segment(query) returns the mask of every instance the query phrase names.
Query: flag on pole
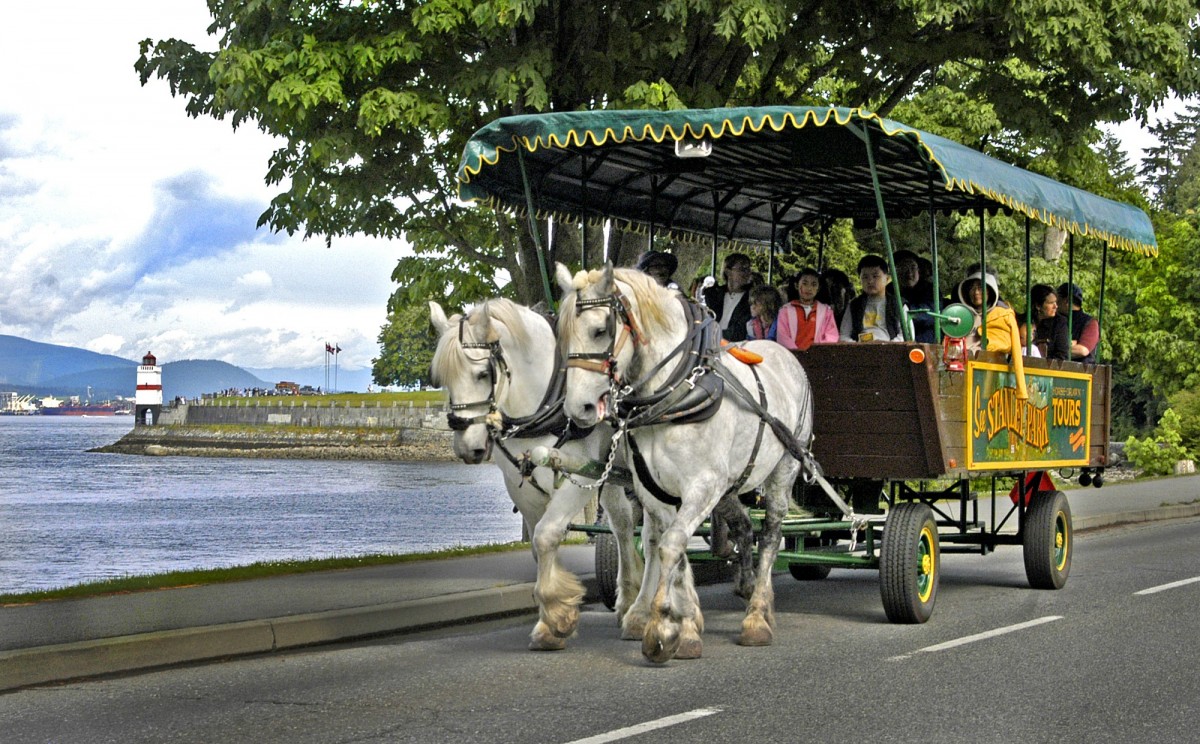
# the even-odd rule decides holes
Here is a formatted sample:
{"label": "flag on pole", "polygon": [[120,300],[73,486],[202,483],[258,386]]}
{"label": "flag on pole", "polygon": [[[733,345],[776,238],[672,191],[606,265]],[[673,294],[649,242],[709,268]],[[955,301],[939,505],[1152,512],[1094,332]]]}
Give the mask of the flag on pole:
{"label": "flag on pole", "polygon": [[333,347],[331,344],[327,343],[325,345],[325,352],[328,354],[333,354],[334,352]]}
{"label": "flag on pole", "polygon": [[339,346],[335,346],[333,352],[335,355],[341,352],[342,350]]}

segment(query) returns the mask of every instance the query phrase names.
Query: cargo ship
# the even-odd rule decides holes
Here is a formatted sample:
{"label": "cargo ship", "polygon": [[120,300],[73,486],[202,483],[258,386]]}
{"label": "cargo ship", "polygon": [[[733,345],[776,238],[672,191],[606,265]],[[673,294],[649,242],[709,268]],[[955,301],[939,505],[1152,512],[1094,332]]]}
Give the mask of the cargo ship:
{"label": "cargo ship", "polygon": [[83,403],[72,401],[64,401],[52,397],[41,399],[40,415],[73,416],[113,416],[120,412],[117,406],[110,403]]}

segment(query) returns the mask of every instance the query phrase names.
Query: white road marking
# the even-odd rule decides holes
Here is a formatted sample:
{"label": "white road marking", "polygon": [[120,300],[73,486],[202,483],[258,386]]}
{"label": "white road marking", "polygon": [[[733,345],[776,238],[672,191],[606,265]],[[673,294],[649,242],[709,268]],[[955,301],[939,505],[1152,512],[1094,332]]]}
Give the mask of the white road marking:
{"label": "white road marking", "polygon": [[899,661],[907,659],[916,654],[937,652],[992,638],[1025,629],[1062,619],[1062,616],[1047,616],[1033,620],[1003,627],[968,636],[958,639],[927,647],[905,654],[889,658],[888,661]]}
{"label": "white road marking", "polygon": [[1198,582],[1200,582],[1200,576],[1187,579],[1181,580],[1141,590],[1134,593],[1135,595],[1148,595]]}
{"label": "white road marking", "polygon": [[638,724],[566,743],[567,744],[602,744],[632,737],[644,733],[712,715],[722,711],[717,708],[702,708]]}

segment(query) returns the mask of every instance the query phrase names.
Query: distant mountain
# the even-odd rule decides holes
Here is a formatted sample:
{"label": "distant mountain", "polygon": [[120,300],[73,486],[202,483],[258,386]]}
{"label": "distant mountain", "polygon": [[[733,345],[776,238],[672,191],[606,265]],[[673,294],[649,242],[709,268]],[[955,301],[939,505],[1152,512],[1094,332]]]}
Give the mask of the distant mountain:
{"label": "distant mountain", "polygon": [[[76,348],[35,342],[11,336],[0,335],[0,391],[13,391],[26,395],[69,397],[73,396],[86,397],[90,386],[92,400],[110,400],[118,397],[133,398],[136,391],[136,369],[140,362],[123,359]],[[164,401],[178,397],[192,398],[228,389],[272,388],[275,381],[267,382],[239,367],[216,360],[185,360],[162,364]]]}
{"label": "distant mountain", "polygon": [[139,363],[111,355],[97,353],[83,349],[36,342],[13,336],[0,335],[0,387],[27,387],[47,385],[52,379],[90,370],[110,368],[127,368],[133,371]]}
{"label": "distant mountain", "polygon": [[[316,388],[326,389],[325,370],[322,366],[303,368],[246,368],[246,370],[273,386],[276,382],[283,381],[294,382],[302,386],[306,385]],[[341,392],[365,392],[369,385],[373,384],[371,370],[367,368],[354,370],[337,369],[336,383],[332,366],[329,371],[329,382],[328,389]]]}

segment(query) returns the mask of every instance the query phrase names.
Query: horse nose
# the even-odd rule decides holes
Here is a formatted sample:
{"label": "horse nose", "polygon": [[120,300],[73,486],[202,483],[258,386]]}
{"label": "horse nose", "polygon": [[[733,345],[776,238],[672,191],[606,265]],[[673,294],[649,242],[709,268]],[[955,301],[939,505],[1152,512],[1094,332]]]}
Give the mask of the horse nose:
{"label": "horse nose", "polygon": [[469,454],[470,460],[470,464],[478,464],[484,461],[487,455],[487,449],[484,447],[479,447],[470,450]]}

